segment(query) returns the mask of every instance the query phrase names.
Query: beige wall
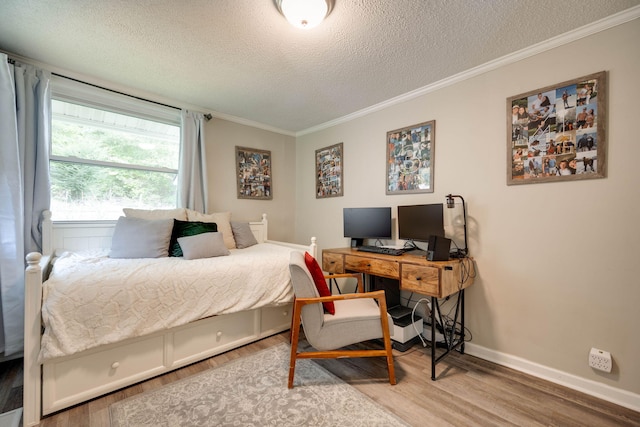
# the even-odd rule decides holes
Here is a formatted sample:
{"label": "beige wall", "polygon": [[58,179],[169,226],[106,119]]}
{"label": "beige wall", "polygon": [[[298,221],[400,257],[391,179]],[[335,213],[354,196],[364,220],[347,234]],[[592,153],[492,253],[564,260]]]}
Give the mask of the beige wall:
{"label": "beige wall", "polygon": [[[232,211],[232,220],[260,220],[262,213],[266,213],[269,221],[268,237],[273,240],[294,241],[294,225],[296,154],[295,138],[245,125],[215,118],[206,123],[205,129],[206,153],[208,169],[209,212]],[[237,199],[235,152],[236,146],[265,150],[270,150],[272,155],[273,183],[273,200]]]}
{"label": "beige wall", "polygon": [[[304,241],[313,235],[318,236],[320,248],[347,246],[347,240],[342,235],[342,208],[444,202],[446,193],[462,194],[467,202],[470,227],[470,249],[477,262],[479,276],[467,294],[467,324],[473,335],[472,344],[493,354],[526,361],[531,366],[543,366],[547,373],[557,370],[559,379],[564,374],[634,394],[636,403],[640,392],[640,341],[637,330],[640,323],[640,287],[635,265],[640,254],[639,128],[640,96],[640,19],[580,40],[336,126],[298,137],[296,159],[296,241]],[[609,71],[608,177],[604,179],[516,186],[506,186],[506,99],[510,96],[603,70]],[[385,132],[432,119],[436,120],[434,194],[385,195]],[[327,199],[314,198],[314,150],[343,141],[344,145],[344,197]],[[612,374],[592,370],[587,363],[591,346],[610,351],[614,361]]]}

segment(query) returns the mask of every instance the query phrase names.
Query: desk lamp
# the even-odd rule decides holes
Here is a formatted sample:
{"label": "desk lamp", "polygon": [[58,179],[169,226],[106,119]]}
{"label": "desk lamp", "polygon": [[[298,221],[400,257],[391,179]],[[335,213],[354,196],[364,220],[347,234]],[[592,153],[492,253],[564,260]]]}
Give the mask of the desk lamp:
{"label": "desk lamp", "polygon": [[464,199],[461,195],[456,195],[448,194],[446,197],[447,208],[453,209],[455,205],[454,198],[458,198],[462,201],[463,215],[464,239],[464,249],[458,250],[460,257],[464,257],[468,256],[467,233],[467,223],[466,208]]}

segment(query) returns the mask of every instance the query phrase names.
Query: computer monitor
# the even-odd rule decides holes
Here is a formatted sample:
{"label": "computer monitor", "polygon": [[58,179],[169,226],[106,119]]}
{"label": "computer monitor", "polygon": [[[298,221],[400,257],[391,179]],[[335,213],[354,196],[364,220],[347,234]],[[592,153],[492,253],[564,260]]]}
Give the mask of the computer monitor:
{"label": "computer monitor", "polygon": [[364,239],[391,239],[392,235],[392,220],[390,207],[368,207],[364,208],[343,208],[343,217],[344,237],[351,237],[351,247],[362,246]]}
{"label": "computer monitor", "polygon": [[413,241],[428,242],[431,235],[444,237],[443,203],[437,204],[426,204],[418,205],[398,206],[398,238],[404,240]]}

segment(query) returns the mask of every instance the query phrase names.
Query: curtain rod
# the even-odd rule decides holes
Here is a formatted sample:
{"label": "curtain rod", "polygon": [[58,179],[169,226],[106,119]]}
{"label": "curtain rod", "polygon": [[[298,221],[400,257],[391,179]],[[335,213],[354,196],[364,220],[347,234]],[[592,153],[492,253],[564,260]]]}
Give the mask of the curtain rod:
{"label": "curtain rod", "polygon": [[[52,73],[52,75],[63,78],[83,84],[87,85],[114,93],[130,97],[136,99],[162,106],[174,109],[181,110],[181,108],[159,102],[136,96],[112,89],[107,88],[102,86],[86,82],[73,78],[56,73]],[[212,119],[212,114],[203,114],[207,121]]]}
{"label": "curtain rod", "polygon": [[[163,103],[151,100],[133,95],[91,83],[56,73],[52,71],[52,75],[63,78],[83,84],[87,85],[114,93],[129,97],[143,101],[170,108],[180,110],[182,110],[182,108],[177,107]],[[16,64],[16,60],[8,57],[7,60],[8,63],[14,65]],[[213,116],[209,113],[203,115],[207,121],[211,120]]]}
{"label": "curtain rod", "polygon": [[52,75],[70,80],[76,82],[104,90],[114,93],[130,97],[136,99],[152,103],[158,105],[174,109],[181,110],[181,108],[166,104],[154,101],[126,93],[91,83],[86,82],[81,80],[63,75],[53,72],[52,71]]}

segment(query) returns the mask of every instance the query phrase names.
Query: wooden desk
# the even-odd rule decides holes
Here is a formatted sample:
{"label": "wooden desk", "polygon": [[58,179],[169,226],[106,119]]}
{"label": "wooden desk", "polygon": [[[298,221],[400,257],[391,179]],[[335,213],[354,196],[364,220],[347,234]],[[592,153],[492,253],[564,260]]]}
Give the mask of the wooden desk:
{"label": "wooden desk", "polygon": [[[431,342],[432,380],[436,380],[435,365],[453,350],[457,349],[463,354],[465,333],[464,322],[464,289],[472,285],[474,280],[472,275],[465,276],[465,269],[463,263],[473,261],[454,259],[447,261],[429,261],[423,256],[412,255],[408,253],[398,256],[388,255],[357,251],[351,248],[338,248],[322,250],[322,267],[325,272],[332,273],[359,272],[367,275],[384,277],[398,280],[400,289],[415,292],[431,297]],[[445,338],[445,353],[436,358],[436,320],[437,315],[440,325],[443,325],[438,299],[450,296],[458,293],[454,322],[459,323],[461,328],[461,334],[455,334],[455,330],[443,334]]]}

